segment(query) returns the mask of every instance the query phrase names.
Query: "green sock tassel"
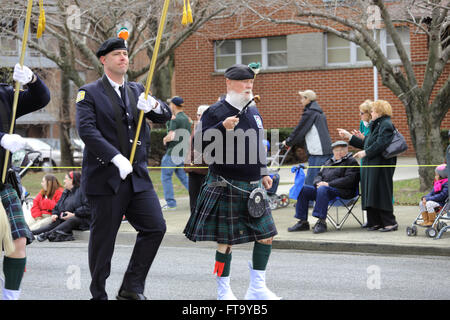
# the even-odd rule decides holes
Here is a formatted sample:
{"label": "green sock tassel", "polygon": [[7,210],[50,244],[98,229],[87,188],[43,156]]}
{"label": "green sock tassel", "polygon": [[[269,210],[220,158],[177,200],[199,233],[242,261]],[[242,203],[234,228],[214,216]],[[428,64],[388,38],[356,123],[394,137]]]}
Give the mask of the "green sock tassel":
{"label": "green sock tassel", "polygon": [[214,270],[213,274],[218,273],[216,274],[220,277],[227,277],[230,275],[231,263],[232,255],[231,253],[227,254],[221,253],[218,251],[216,251],[216,261]]}

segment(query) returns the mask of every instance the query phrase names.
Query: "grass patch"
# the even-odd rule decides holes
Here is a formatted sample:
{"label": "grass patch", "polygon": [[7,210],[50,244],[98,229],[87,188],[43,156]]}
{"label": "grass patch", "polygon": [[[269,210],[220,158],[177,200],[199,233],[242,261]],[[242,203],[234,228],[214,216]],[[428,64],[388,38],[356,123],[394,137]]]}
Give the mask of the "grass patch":
{"label": "grass patch", "polygon": [[[26,175],[22,178],[22,183],[33,198],[41,189],[41,185],[40,185],[42,178],[45,174],[44,172],[38,172],[28,171]],[[150,177],[153,183],[156,192],[159,198],[162,199],[164,198],[163,190],[161,180],[161,174],[160,170],[149,170]],[[175,198],[185,197],[189,196],[188,192],[178,179],[174,173],[172,178],[174,190]],[[64,177],[67,171],[59,171],[54,170],[51,174],[56,176],[61,185],[63,184]]]}
{"label": "grass patch", "polygon": [[416,179],[411,179],[398,181],[394,181],[394,205],[414,206],[418,206],[421,199],[421,197],[425,195],[424,193],[420,191],[420,182],[418,178],[414,178]]}

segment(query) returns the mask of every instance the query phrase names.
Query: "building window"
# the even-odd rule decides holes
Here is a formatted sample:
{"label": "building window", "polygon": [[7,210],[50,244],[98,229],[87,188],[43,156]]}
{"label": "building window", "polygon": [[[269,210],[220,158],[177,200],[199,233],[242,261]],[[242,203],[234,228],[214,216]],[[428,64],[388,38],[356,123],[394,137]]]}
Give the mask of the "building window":
{"label": "building window", "polygon": [[275,37],[231,40],[217,41],[215,43],[215,70],[220,72],[225,70],[232,65],[237,63],[248,64],[252,62],[261,62],[261,69],[268,69],[287,68],[287,49],[286,36]]}
{"label": "building window", "polygon": [[[6,35],[6,33],[3,33],[0,37],[0,55],[3,56],[15,56],[17,55],[18,47],[18,41],[12,36]],[[13,32],[17,32],[18,28],[16,20],[11,20],[7,22],[1,22],[0,24],[2,28],[3,29],[7,29]]]}
{"label": "building window", "polygon": [[[326,33],[326,63],[331,66],[336,65],[353,65],[370,63],[370,59],[366,56],[365,52],[361,47],[354,43],[341,38],[331,33]],[[377,30],[375,34],[377,43],[380,45],[382,51],[391,62],[399,62],[400,60],[394,44],[389,34],[383,29],[381,30]],[[409,30],[406,26],[397,28],[398,33],[407,52],[408,56],[410,55],[410,43]]]}

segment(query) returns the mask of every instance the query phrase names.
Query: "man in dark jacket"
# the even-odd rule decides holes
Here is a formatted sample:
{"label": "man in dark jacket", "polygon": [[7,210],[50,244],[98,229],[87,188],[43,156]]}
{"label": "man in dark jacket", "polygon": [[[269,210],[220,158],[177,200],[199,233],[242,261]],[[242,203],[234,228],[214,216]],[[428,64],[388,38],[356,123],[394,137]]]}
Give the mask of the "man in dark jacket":
{"label": "man in dark jacket", "polygon": [[288,229],[289,232],[298,231],[309,230],[309,224],[307,220],[308,210],[308,201],[312,200],[316,201],[312,215],[318,218],[316,225],[314,227],[314,233],[321,233],[326,231],[326,220],[329,201],[333,199],[337,196],[346,199],[354,197],[359,183],[360,175],[360,169],[358,163],[348,151],[348,144],[344,141],[338,141],[332,144],[333,157],[326,162],[314,181],[314,186],[304,185],[297,201],[295,217],[300,220],[294,226]]}
{"label": "man in dark jacket", "polygon": [[331,140],[328,128],[326,117],[316,100],[317,97],[314,91],[311,90],[299,91],[301,99],[301,103],[304,108],[301,120],[291,134],[283,143],[288,146],[297,145],[306,145],[306,149],[308,156],[308,168],[305,180],[305,185],[313,185],[314,178],[320,170],[320,166],[324,164],[331,156],[332,152],[331,147]]}
{"label": "man in dark jacket", "polygon": [[[0,286],[2,289],[2,298],[5,300],[18,300],[21,292],[20,287],[26,264],[26,245],[31,243],[34,238],[25,220],[20,200],[17,193],[11,184],[7,182],[4,184],[0,183],[0,197],[7,217],[3,216],[0,220],[0,225],[9,222],[10,226],[11,235],[14,245],[13,251],[4,255],[3,262],[4,284]],[[50,94],[49,90],[43,81],[26,66],[20,66],[20,64],[16,64],[13,75],[13,79],[28,87],[19,92],[16,114],[16,119],[22,116],[43,108],[50,102]],[[3,170],[4,165],[6,149],[13,153],[25,147],[26,142],[19,134],[8,134],[11,125],[13,110],[13,102],[15,94],[15,88],[7,84],[0,83],[0,166]],[[2,241],[4,235],[0,232],[0,247],[7,248]],[[11,165],[9,160],[8,169]],[[0,231],[4,229],[0,226]]]}
{"label": "man in dark jacket", "polygon": [[128,51],[125,41],[119,38],[111,38],[103,43],[96,54],[103,66],[105,73],[102,78],[80,88],[77,98],[77,127],[79,135],[85,144],[83,159],[81,187],[89,202],[91,209],[91,219],[89,245],[89,265],[92,278],[90,290],[94,299],[108,299],[105,288],[106,280],[110,274],[111,262],[116,236],[124,214],[132,226],[138,231],[135,246],[117,298],[122,299],[145,300],[144,291],[145,281],[151,265],[155,257],[166,230],[166,225],[162,213],[160,203],[147,170],[147,145],[150,134],[148,126],[143,125],[137,142],[134,162],[130,163],[129,159],[138,124],[138,109],[146,113],[144,117],[156,123],[164,123],[170,119],[172,114],[165,103],[145,94],[145,89],[140,83],[124,81],[129,64]]}

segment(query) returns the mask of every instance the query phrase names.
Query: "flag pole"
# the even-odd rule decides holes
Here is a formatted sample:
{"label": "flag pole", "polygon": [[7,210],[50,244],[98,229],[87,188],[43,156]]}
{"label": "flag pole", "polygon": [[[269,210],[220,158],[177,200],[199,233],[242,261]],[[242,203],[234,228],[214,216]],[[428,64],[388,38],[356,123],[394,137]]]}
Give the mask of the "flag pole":
{"label": "flag pole", "polygon": [[[30,23],[32,10],[33,0],[28,0],[27,10],[24,31],[22,39],[22,46],[20,60],[19,62],[21,67],[23,66],[28,37]],[[13,102],[12,113],[11,126],[10,124],[9,134],[14,134],[14,129],[16,114],[19,95],[20,89],[20,82],[16,81],[15,86],[14,98]],[[2,182],[5,183],[6,176],[9,159],[10,151],[6,149],[4,164],[2,175]]]}
{"label": "flag pole", "polygon": [[[167,14],[169,4],[170,0],[165,0],[161,17],[159,25],[158,30],[157,36],[151,62],[146,84],[145,91],[145,98],[147,99],[150,89],[152,81],[159,49],[163,31]],[[135,140],[134,138],[133,143],[129,161],[132,165],[134,159],[137,143],[140,133],[144,115],[144,111],[141,110],[139,114],[139,119],[136,131]]]}

